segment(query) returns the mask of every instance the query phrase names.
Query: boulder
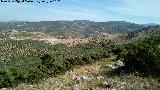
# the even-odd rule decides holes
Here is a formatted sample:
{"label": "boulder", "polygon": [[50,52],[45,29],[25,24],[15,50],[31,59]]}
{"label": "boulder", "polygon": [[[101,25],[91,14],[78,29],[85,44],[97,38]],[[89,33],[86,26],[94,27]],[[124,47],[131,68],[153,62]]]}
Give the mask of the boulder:
{"label": "boulder", "polygon": [[122,61],[119,60],[112,65],[112,69],[116,69],[125,65],[124,64]]}
{"label": "boulder", "polygon": [[116,63],[116,65],[120,67],[124,66],[124,63],[121,61],[119,59]]}

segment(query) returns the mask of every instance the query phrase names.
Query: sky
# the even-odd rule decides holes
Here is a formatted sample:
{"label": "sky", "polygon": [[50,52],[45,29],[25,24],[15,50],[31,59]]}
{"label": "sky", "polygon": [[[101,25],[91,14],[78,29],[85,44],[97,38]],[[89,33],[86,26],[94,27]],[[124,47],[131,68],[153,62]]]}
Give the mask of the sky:
{"label": "sky", "polygon": [[[113,21],[124,21],[136,23],[141,24],[151,23],[155,23],[160,24],[160,0],[65,0],[55,1],[50,3],[46,3],[48,1],[52,1],[50,0],[45,0],[46,2],[42,4],[42,0],[32,0],[35,1],[31,3],[23,2],[18,3],[16,2],[0,2],[0,22],[15,20],[22,21],[46,21],[65,20],[88,20],[100,22]],[[37,3],[37,1],[41,1],[41,3]],[[24,0],[20,0],[18,1],[22,1]]]}

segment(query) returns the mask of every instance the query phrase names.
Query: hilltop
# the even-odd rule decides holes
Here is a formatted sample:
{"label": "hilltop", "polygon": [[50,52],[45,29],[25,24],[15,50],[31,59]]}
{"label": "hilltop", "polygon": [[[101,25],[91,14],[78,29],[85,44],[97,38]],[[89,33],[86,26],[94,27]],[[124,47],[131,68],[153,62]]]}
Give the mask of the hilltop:
{"label": "hilltop", "polygon": [[155,35],[159,35],[160,33],[160,25],[156,25],[158,26],[150,26],[137,30],[130,32],[128,34],[127,38],[132,39],[136,39],[149,36]]}
{"label": "hilltop", "polygon": [[77,20],[73,21],[50,21],[32,22],[15,22],[1,23],[0,26],[1,26],[0,29],[1,32],[13,30],[21,31],[34,32],[45,32],[45,33],[49,32],[53,32],[55,36],[56,35],[62,35],[68,37],[70,36],[68,35],[72,35],[74,36],[76,34],[80,36],[89,36],[93,34],[102,33],[100,32],[109,33],[122,33],[136,30],[144,27],[144,26],[137,24],[132,23],[123,21],[117,21],[101,22],[97,22],[86,20]]}

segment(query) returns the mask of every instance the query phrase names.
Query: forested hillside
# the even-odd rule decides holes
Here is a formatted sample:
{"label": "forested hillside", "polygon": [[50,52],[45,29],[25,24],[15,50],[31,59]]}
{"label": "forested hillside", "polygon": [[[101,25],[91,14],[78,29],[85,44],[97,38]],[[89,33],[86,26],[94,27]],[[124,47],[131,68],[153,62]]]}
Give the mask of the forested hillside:
{"label": "forested hillside", "polygon": [[104,32],[109,33],[120,33],[132,31],[139,29],[144,27],[144,26],[137,24],[132,23],[123,21],[119,21],[101,22],[96,22],[85,20],[76,20],[74,21],[50,21],[32,22],[16,22],[0,23],[0,31],[8,31],[13,30],[22,31],[37,32],[35,31],[44,32],[54,32],[55,35],[66,35],[70,33],[71,34],[81,34],[82,36],[91,35],[91,34]]}
{"label": "forested hillside", "polygon": [[140,38],[152,35],[159,35],[160,33],[160,26],[158,25],[156,26],[151,26],[140,29],[135,31],[129,32],[127,38],[132,39]]}

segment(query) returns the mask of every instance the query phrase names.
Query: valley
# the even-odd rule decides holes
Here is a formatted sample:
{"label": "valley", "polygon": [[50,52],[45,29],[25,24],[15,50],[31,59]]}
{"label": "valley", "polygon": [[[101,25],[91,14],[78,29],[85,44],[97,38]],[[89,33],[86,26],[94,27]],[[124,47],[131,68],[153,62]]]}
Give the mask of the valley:
{"label": "valley", "polygon": [[6,22],[0,23],[0,88],[3,90],[159,90],[160,88],[159,76],[160,66],[160,47],[160,25],[150,24],[144,25],[121,21],[97,22],[86,20],[76,20],[72,21],[51,21],[29,22]]}

